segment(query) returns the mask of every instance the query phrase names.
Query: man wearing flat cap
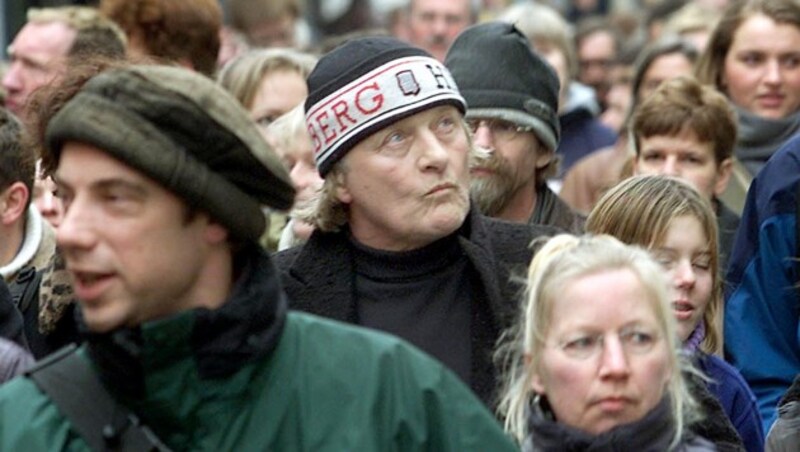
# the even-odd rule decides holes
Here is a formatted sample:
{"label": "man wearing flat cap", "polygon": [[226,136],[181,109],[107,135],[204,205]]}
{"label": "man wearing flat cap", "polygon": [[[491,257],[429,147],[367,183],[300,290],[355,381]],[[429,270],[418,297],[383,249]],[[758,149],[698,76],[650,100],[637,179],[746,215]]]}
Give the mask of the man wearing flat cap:
{"label": "man wearing flat cap", "polygon": [[287,210],[295,195],[286,172],[239,104],[210,80],[181,68],[150,66],[111,68],[91,78],[75,93],[63,92],[76,84],[68,79],[43,117],[47,124],[44,140],[45,162],[54,175],[65,202],[65,216],[57,234],[80,306],[80,324],[87,340],[78,350],[57,353],[20,378],[0,387],[0,450],[52,451],[57,450],[360,450],[513,450],[495,419],[461,382],[439,363],[397,338],[287,310],[286,298],[270,258],[256,243],[265,226],[261,205]]}
{"label": "man wearing flat cap", "polygon": [[532,51],[527,40],[513,25],[500,22],[488,22],[471,27],[461,33],[449,50],[445,61],[467,103],[466,117],[475,139],[478,151],[471,163],[471,195],[483,213],[490,216],[520,223],[553,225],[574,233],[581,233],[583,221],[547,186],[546,179],[555,175],[558,163],[555,153],[560,137],[560,127],[557,115],[559,84],[555,71],[540,57]]}
{"label": "man wearing flat cap", "polygon": [[549,229],[502,222],[482,216],[470,206],[468,159],[472,144],[463,116],[466,106],[448,69],[421,49],[384,36],[352,40],[322,57],[307,80],[309,95],[305,103],[307,126],[312,139],[317,167],[324,181],[316,207],[308,212],[307,220],[317,228],[305,245],[276,255],[292,308],[388,332],[408,340],[450,367],[490,406],[496,389],[496,374],[491,357],[496,340],[517,314],[520,288],[509,280],[516,269],[522,272],[532,257],[529,245],[534,237],[550,233]]}

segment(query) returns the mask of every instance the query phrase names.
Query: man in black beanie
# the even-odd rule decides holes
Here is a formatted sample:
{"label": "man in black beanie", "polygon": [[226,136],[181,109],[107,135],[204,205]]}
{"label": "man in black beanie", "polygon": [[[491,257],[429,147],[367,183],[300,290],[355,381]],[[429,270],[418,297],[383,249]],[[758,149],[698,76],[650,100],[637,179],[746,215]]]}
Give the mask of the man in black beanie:
{"label": "man in black beanie", "polygon": [[286,297],[271,259],[256,243],[265,226],[261,205],[287,210],[295,194],[285,170],[238,102],[207,78],[182,68],[150,66],[129,66],[106,70],[82,85],[69,77],[43,110],[45,161],[64,196],[65,216],[56,234],[81,308],[79,321],[86,339],[84,346],[53,355],[24,376],[0,387],[0,450],[360,450],[513,450],[512,445],[492,415],[468,389],[442,365],[399,339],[300,313],[287,312]]}
{"label": "man in black beanie", "polygon": [[425,350],[453,370],[488,404],[492,404],[496,381],[491,356],[496,340],[517,314],[519,287],[510,281],[510,270],[517,268],[523,271],[531,259],[530,240],[551,231],[545,228],[532,228],[486,218],[470,207],[468,158],[472,145],[463,115],[466,106],[447,68],[423,50],[389,37],[370,37],[350,41],[322,57],[307,80],[310,92],[305,104],[307,126],[315,146],[316,165],[325,182],[315,205],[305,218],[317,228],[305,245],[276,255],[276,263],[282,271],[291,307],[396,334]]}
{"label": "man in black beanie", "polygon": [[448,52],[445,62],[467,103],[467,122],[472,130],[477,147],[471,166],[471,196],[483,213],[490,216],[520,223],[553,225],[577,234],[582,230],[582,220],[546,186],[546,180],[555,173],[558,162],[555,153],[560,137],[560,128],[557,115],[559,84],[555,71],[530,49],[527,39],[510,23],[490,22],[471,27],[461,33]]}

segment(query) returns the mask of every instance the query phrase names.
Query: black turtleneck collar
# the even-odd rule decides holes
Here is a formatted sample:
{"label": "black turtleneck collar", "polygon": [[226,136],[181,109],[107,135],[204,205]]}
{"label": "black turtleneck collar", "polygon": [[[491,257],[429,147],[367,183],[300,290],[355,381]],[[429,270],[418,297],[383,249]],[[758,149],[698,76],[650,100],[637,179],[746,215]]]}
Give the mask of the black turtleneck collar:
{"label": "black turtleneck collar", "polygon": [[375,249],[362,244],[350,235],[349,239],[352,247],[356,273],[374,280],[390,281],[395,280],[407,280],[429,275],[449,266],[463,254],[458,239],[456,232],[423,247],[414,250],[395,252]]}

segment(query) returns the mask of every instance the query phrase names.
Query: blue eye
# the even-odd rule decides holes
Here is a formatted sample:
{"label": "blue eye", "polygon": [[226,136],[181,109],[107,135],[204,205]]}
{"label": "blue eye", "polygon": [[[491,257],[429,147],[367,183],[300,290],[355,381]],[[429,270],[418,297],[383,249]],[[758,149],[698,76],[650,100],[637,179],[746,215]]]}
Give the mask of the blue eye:
{"label": "blue eye", "polygon": [[648,344],[653,341],[653,337],[646,333],[634,331],[630,333],[626,337],[630,343],[635,344]]}
{"label": "blue eye", "polygon": [[452,116],[448,115],[441,118],[436,125],[436,133],[442,133],[446,134],[451,132],[455,129],[456,125],[456,120]]}
{"label": "blue eye", "polygon": [[651,350],[656,342],[656,335],[640,330],[633,330],[622,333],[620,337],[624,346],[629,352],[636,353],[642,353]]}
{"label": "blue eye", "polygon": [[388,132],[383,138],[376,151],[382,154],[392,156],[402,156],[406,154],[410,147],[412,141],[411,136],[402,130],[396,129]]}
{"label": "blue eye", "polygon": [[393,131],[386,136],[381,146],[383,148],[396,149],[404,144],[408,137],[406,134],[400,131]]}
{"label": "blue eye", "polygon": [[580,338],[573,339],[567,342],[562,346],[564,350],[568,353],[584,353],[591,350],[595,348],[595,347],[600,340],[596,337],[590,336],[578,337]]}

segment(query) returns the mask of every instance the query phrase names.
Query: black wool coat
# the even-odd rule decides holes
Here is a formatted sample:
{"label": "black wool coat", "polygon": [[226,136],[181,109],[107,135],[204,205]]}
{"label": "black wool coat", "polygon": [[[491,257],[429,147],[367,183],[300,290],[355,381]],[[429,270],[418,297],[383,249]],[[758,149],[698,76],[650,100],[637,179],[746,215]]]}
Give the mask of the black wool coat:
{"label": "black wool coat", "polygon": [[[519,313],[526,271],[533,254],[530,244],[535,238],[555,235],[561,231],[554,227],[512,223],[483,216],[473,209],[458,232],[461,247],[479,278],[472,287],[480,326],[473,329],[472,346],[473,360],[470,387],[488,406],[493,407],[496,389],[496,372],[491,358],[500,333],[513,325]],[[347,232],[325,233],[316,230],[305,245],[280,252],[272,257],[281,273],[290,308],[350,323],[358,324],[357,305],[353,284],[355,276]]]}

